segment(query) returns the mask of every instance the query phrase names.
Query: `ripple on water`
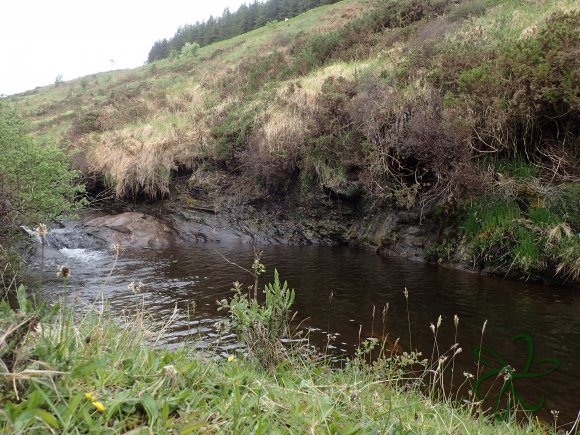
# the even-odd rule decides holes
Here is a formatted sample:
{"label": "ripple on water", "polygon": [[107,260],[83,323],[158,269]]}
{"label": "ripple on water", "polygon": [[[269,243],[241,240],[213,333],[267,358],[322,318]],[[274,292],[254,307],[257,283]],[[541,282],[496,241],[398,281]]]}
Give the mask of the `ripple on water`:
{"label": "ripple on water", "polygon": [[[536,361],[544,357],[560,358],[561,368],[547,379],[527,381],[520,391],[533,400],[545,394],[547,409],[559,409],[561,418],[574,418],[577,410],[580,379],[577,375],[577,362],[580,355],[580,294],[561,289],[550,289],[532,284],[506,281],[394,258],[383,258],[364,251],[346,248],[281,246],[264,246],[262,259],[268,272],[259,278],[262,284],[271,280],[275,268],[296,292],[296,318],[308,332],[309,339],[323,348],[337,346],[337,354],[352,353],[360,340],[370,336],[386,335],[394,341],[399,337],[403,350],[409,350],[409,338],[404,288],[408,288],[413,348],[429,352],[433,345],[433,336],[429,327],[442,314],[443,321],[438,340],[441,348],[448,348],[454,340],[453,315],[460,317],[458,340],[464,351],[456,372],[474,371],[473,349],[479,345],[483,321],[488,321],[484,345],[512,362],[525,358],[525,349],[511,341],[514,335],[527,331],[533,337],[536,348]],[[218,312],[215,301],[231,295],[232,282],[241,281],[245,287],[253,283],[253,278],[221,257],[246,268],[253,258],[253,246],[239,244],[198,244],[169,250],[122,251],[110,280],[108,277],[115,258],[111,252],[76,249],[61,250],[56,258],[47,259],[40,294],[46,301],[61,298],[63,284],[56,279],[53,263],[62,264],[62,257],[67,258],[74,271],[69,286],[81,300],[93,301],[102,291],[115,312],[130,311],[138,306],[145,306],[154,321],[163,324],[174,315],[174,322],[166,328],[164,339],[157,344],[172,348],[183,344],[198,349],[220,349],[225,355],[242,348],[233,336],[221,337],[212,324],[223,319],[223,312]],[[132,281],[143,281],[143,292],[136,297],[127,286]],[[386,303],[390,304],[384,331],[382,323],[382,310]],[[340,334],[340,340],[329,342],[329,334],[334,337]]]}

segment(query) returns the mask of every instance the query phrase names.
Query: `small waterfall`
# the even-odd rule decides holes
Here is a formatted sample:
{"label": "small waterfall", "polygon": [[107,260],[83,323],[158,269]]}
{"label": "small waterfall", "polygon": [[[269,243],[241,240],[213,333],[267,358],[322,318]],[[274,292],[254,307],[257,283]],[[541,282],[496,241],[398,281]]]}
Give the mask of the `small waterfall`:
{"label": "small waterfall", "polygon": [[[48,231],[44,239],[44,245],[49,248],[60,250],[66,246],[62,239],[63,239],[62,235],[59,230],[51,230],[53,231]],[[32,229],[26,226],[22,225],[21,228],[29,235],[34,238],[37,243],[41,244],[42,240],[38,233],[36,229]]]}
{"label": "small waterfall", "polygon": [[20,227],[29,235],[35,238],[35,240],[39,243],[41,243],[41,239],[36,230],[31,229],[23,225]]}
{"label": "small waterfall", "polygon": [[51,231],[46,235],[45,239],[45,243],[48,247],[59,250],[66,247],[67,246],[65,242],[64,243],[63,238],[61,234],[57,234],[55,231]]}

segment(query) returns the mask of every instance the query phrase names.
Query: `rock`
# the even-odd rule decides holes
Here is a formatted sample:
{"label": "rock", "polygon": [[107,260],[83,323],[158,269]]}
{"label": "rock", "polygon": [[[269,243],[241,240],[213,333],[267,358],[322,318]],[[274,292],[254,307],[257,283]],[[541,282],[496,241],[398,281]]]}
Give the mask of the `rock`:
{"label": "rock", "polygon": [[116,215],[108,215],[92,218],[84,222],[84,228],[87,233],[92,236],[101,239],[104,243],[111,244],[119,244],[126,248],[161,248],[169,246],[176,241],[177,235],[175,230],[162,220],[153,216],[136,212],[127,212]]}

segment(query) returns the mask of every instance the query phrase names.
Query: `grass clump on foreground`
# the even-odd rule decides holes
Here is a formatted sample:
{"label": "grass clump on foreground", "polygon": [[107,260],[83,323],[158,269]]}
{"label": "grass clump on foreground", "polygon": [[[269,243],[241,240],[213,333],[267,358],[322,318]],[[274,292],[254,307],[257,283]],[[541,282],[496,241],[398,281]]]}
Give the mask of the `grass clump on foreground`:
{"label": "grass clump on foreground", "polygon": [[[221,303],[230,311],[229,328],[248,340],[249,356],[235,355],[224,358],[209,354],[195,353],[186,346],[174,351],[151,347],[164,329],[160,324],[156,334],[151,334],[147,314],[143,310],[122,319],[106,310],[88,312],[77,319],[65,308],[32,308],[21,286],[18,293],[20,306],[16,311],[3,302],[0,326],[0,433],[131,433],[208,432],[241,433],[388,433],[410,432],[431,433],[544,433],[549,429],[531,420],[524,426],[512,420],[503,423],[484,416],[475,402],[460,406],[445,400],[433,400],[421,393],[414,377],[410,381],[404,368],[417,363],[417,355],[382,356],[372,364],[367,363],[366,347],[338,370],[324,359],[316,359],[302,349],[285,348],[276,362],[268,352],[255,352],[254,343],[277,352],[288,330],[287,316],[293,293],[277,279],[265,289],[266,303],[243,302],[243,294],[238,291],[231,302]],[[280,338],[267,334],[268,325],[276,325]]]}

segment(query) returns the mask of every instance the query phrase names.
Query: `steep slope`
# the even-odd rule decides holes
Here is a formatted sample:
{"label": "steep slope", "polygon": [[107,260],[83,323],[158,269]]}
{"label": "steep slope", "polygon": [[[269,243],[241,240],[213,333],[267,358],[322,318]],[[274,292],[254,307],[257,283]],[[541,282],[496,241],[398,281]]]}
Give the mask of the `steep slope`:
{"label": "steep slope", "polygon": [[[12,99],[38,136],[52,138],[77,155],[78,166],[91,181],[93,190],[110,187],[117,197],[167,197],[176,175],[188,175],[187,191],[178,199],[183,203],[203,192],[218,198],[237,196],[236,203],[271,204],[282,201],[296,208],[324,195],[333,201],[327,208],[344,207],[351,209],[342,239],[364,241],[385,251],[411,255],[402,245],[414,245],[412,253],[436,261],[466,262],[477,268],[529,278],[544,273],[574,280],[580,276],[580,215],[579,158],[580,98],[578,90],[580,13],[574,0],[518,1],[512,0],[424,1],[352,0],[318,8],[285,22],[279,22],[229,40],[201,48],[194,57],[174,57],[135,70],[111,72],[37,90]],[[211,201],[215,211],[223,211],[227,201]]]}

